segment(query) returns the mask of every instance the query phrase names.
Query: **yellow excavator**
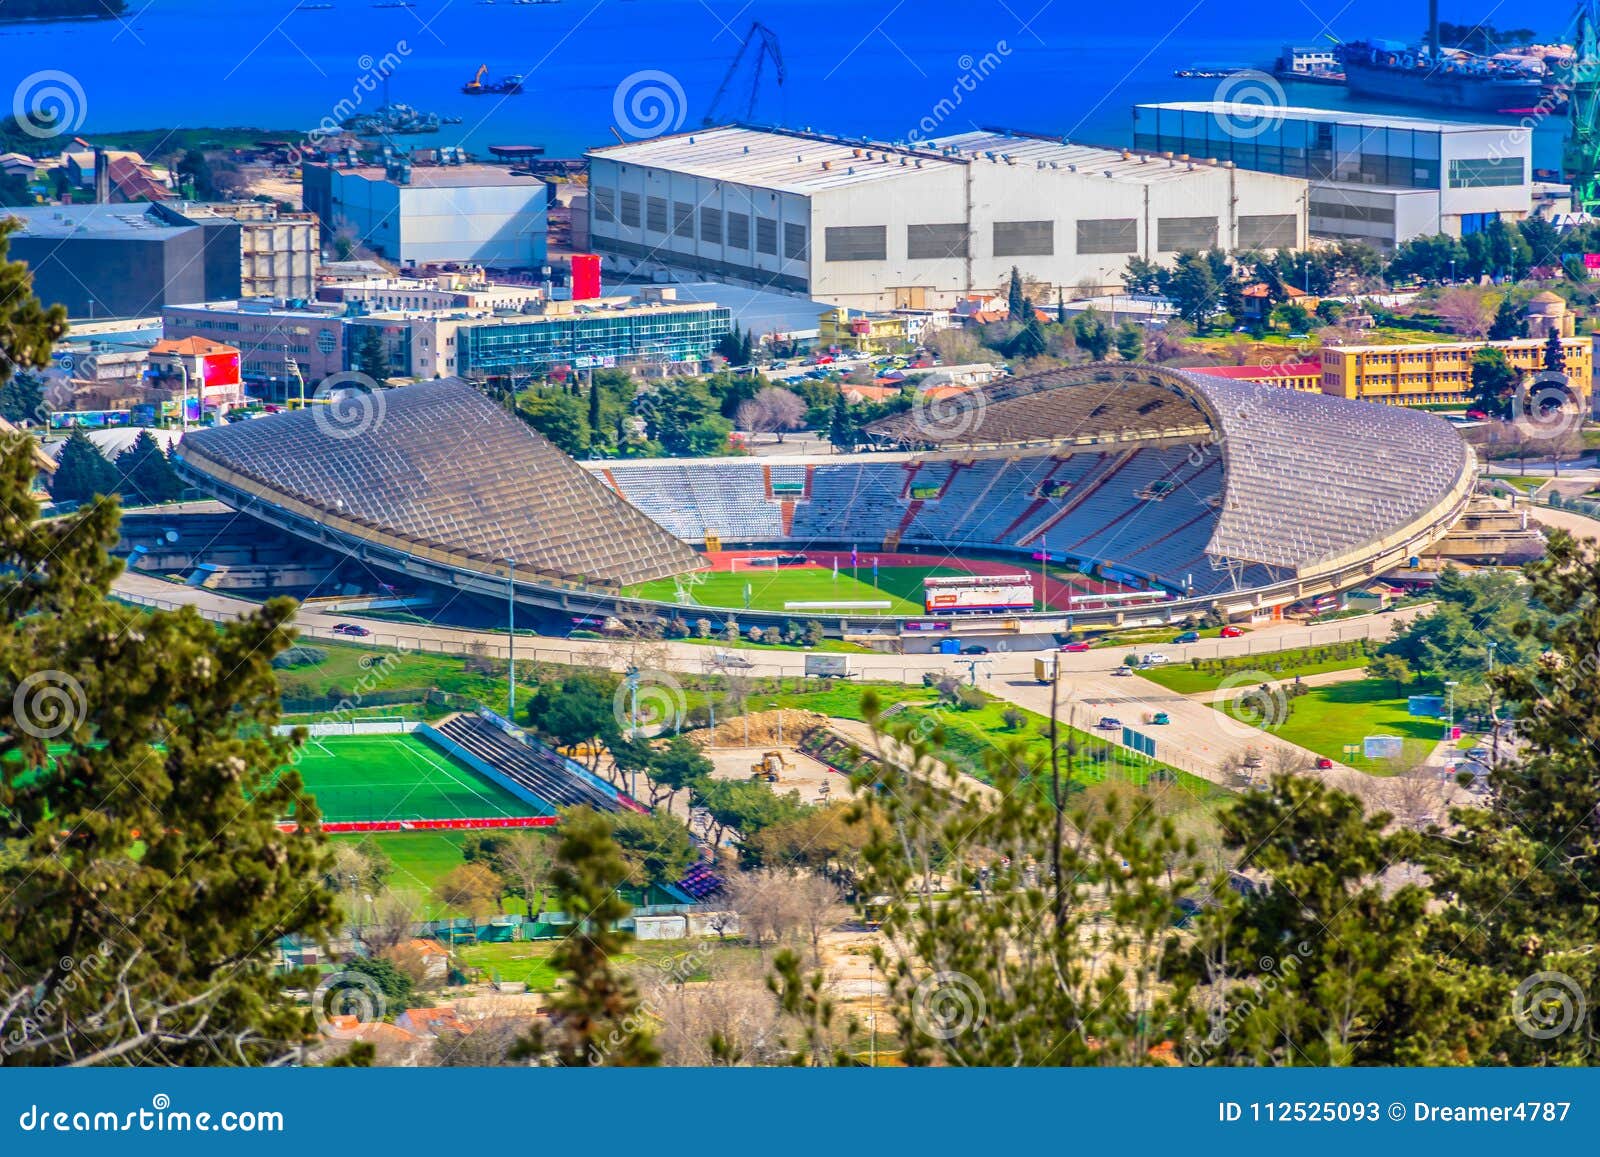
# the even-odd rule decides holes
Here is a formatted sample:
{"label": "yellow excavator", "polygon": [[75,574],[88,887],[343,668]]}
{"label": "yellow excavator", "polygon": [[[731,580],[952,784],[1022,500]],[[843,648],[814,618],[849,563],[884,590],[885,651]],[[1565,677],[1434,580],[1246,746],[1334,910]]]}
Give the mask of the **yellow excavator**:
{"label": "yellow excavator", "polygon": [[762,754],[761,760],[751,765],[753,781],[765,781],[769,783],[783,783],[783,773],[793,771],[793,765],[786,759],[781,751],[770,750]]}
{"label": "yellow excavator", "polygon": [[473,79],[462,86],[462,93],[470,95],[481,94],[484,90],[483,79],[489,70],[487,64],[481,64]]}

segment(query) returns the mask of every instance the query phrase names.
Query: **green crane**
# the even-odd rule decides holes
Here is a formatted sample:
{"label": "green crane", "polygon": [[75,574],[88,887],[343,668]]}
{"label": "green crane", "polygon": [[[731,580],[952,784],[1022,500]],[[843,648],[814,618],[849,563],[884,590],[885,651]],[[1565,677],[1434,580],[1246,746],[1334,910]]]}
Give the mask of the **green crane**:
{"label": "green crane", "polygon": [[1567,92],[1571,123],[1566,145],[1563,166],[1572,187],[1574,209],[1591,214],[1600,209],[1600,0],[1579,0],[1569,25],[1566,39],[1575,49],[1573,63],[1561,69],[1560,86]]}

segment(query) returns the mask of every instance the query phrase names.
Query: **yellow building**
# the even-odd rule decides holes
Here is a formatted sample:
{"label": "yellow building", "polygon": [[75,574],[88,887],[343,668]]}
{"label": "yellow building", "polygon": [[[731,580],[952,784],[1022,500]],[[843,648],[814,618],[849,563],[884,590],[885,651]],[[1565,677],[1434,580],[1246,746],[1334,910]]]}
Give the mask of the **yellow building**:
{"label": "yellow building", "polygon": [[[1542,337],[1501,341],[1468,341],[1432,344],[1332,346],[1321,349],[1321,389],[1326,394],[1386,404],[1411,405],[1466,402],[1471,396],[1471,368],[1474,355],[1489,345],[1503,350],[1510,365],[1522,374],[1535,374],[1543,370],[1545,341]],[[1565,371],[1572,389],[1581,395],[1583,408],[1587,413],[1592,386],[1593,348],[1589,337],[1564,337]]]}
{"label": "yellow building", "polygon": [[897,351],[909,343],[908,318],[902,315],[888,314],[871,314],[837,307],[819,316],[819,347],[826,349],[848,350],[866,353],[885,353]]}

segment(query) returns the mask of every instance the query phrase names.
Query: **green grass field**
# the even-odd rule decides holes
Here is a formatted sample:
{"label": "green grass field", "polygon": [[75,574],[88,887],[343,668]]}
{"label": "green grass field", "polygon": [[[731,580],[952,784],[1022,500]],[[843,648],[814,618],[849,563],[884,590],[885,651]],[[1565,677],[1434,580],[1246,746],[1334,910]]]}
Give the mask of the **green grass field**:
{"label": "green grass field", "polygon": [[[931,576],[954,576],[967,573],[957,568],[941,567],[881,567],[876,588],[872,583],[870,565],[859,568],[860,579],[853,578],[845,556],[836,581],[830,569],[741,567],[736,572],[696,572],[693,583],[682,581],[695,605],[736,610],[745,607],[745,588],[750,585],[750,609],[782,611],[786,602],[856,601],[889,600],[888,609],[852,611],[851,614],[923,614],[922,579]],[[624,590],[628,596],[676,602],[679,580],[665,578]]]}
{"label": "green grass field", "polygon": [[1326,672],[1362,669],[1371,661],[1370,656],[1360,653],[1338,656],[1331,654],[1337,647],[1300,648],[1231,658],[1232,670],[1218,672],[1213,661],[1203,661],[1198,671],[1186,663],[1177,663],[1141,671],[1141,676],[1179,694],[1191,694],[1217,689],[1225,680],[1237,679],[1243,671],[1259,671],[1274,680],[1283,680]]}
{"label": "green grass field", "polygon": [[539,814],[536,810],[463,765],[458,764],[413,734],[312,738],[299,753],[298,767],[307,788],[316,798],[329,822],[431,818],[435,819]]}
{"label": "green grass field", "polygon": [[1408,715],[1406,698],[1393,698],[1393,682],[1368,679],[1316,688],[1292,700],[1292,710],[1283,725],[1274,731],[1279,737],[1319,754],[1364,770],[1378,771],[1395,770],[1357,755],[1348,757],[1343,750],[1344,744],[1360,744],[1364,736],[1383,735],[1401,736],[1405,741],[1402,767],[1420,762],[1444,734],[1441,720]]}

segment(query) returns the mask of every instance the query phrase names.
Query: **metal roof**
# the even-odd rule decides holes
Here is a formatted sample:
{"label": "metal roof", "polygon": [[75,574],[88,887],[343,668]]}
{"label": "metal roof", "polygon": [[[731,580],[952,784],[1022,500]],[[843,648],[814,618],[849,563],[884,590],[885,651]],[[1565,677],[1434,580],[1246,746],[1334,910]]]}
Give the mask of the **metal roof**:
{"label": "metal roof", "polygon": [[1388,128],[1446,132],[1474,132],[1489,131],[1510,133],[1516,126],[1366,113],[1354,110],[1270,105],[1248,102],[1200,101],[1196,102],[1154,102],[1137,104],[1135,109],[1160,109],[1201,113],[1249,123],[1268,119],[1278,122],[1292,119],[1323,123],[1338,123],[1370,128]]}
{"label": "metal roof", "polygon": [[587,157],[649,168],[660,168],[709,179],[801,194],[904,177],[923,169],[965,163],[924,149],[908,149],[880,143],[852,142],[805,133],[738,126],[725,126],[590,150]]}
{"label": "metal roof", "polygon": [[1061,173],[1149,184],[1184,180],[1192,171],[1225,166],[1209,165],[1202,161],[1180,162],[1153,154],[1075,144],[1058,139],[984,130],[945,137],[931,143],[975,162],[1009,165],[1022,173],[1046,169]]}

